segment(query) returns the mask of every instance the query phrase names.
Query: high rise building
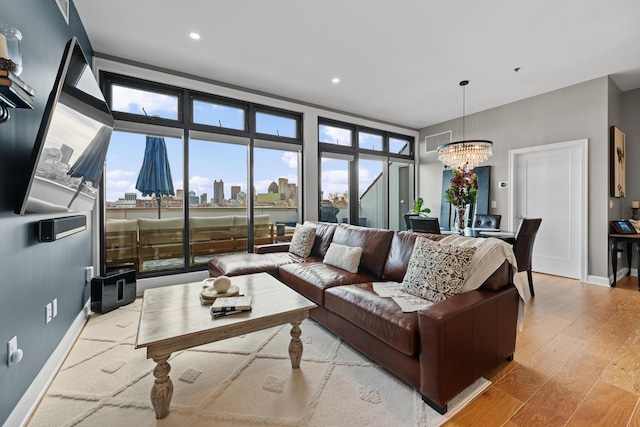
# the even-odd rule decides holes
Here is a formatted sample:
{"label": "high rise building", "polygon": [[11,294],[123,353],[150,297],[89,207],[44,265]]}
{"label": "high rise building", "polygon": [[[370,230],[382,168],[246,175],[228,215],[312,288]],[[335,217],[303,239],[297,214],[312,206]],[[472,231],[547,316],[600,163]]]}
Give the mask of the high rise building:
{"label": "high rise building", "polygon": [[184,190],[182,189],[177,189],[176,192],[176,198],[179,199],[184,199]]}
{"label": "high rise building", "polygon": [[281,178],[278,178],[278,192],[281,194],[285,194],[287,193],[288,183],[288,179],[283,177],[279,177]]}
{"label": "high rise building", "polygon": [[208,194],[206,193],[202,193],[200,196],[200,204],[205,205],[207,204]]}
{"label": "high rise building", "polygon": [[241,187],[239,186],[231,186],[231,198],[232,200],[236,200],[238,197],[238,195],[241,191]]}
{"label": "high rise building", "polygon": [[279,188],[275,181],[274,181],[269,185],[268,189],[268,193],[274,193],[278,194],[279,192]]}
{"label": "high rise building", "polygon": [[62,159],[61,157],[60,162],[66,164],[70,164],[70,159],[74,151],[71,147],[63,143],[60,149],[62,155]]}
{"label": "high rise building", "polygon": [[124,200],[131,201],[135,201],[137,198],[137,193],[133,192],[129,192],[131,193],[125,193],[124,196]]}
{"label": "high rise building", "polygon": [[217,181],[218,180],[214,181],[213,190],[214,197],[213,198],[214,204],[221,206],[224,204],[224,184],[223,180]]}

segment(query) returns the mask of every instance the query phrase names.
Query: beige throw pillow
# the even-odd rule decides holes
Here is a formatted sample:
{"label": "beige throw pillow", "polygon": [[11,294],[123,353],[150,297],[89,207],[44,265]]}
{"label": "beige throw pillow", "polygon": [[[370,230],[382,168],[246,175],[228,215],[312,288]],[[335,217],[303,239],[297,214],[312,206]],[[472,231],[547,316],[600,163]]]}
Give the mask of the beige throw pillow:
{"label": "beige throw pillow", "polygon": [[293,236],[290,243],[289,252],[304,258],[309,256],[314,243],[316,233],[316,229],[313,227],[296,224]]}
{"label": "beige throw pillow", "polygon": [[335,243],[331,243],[324,258],[323,262],[327,264],[350,272],[351,273],[357,273],[362,253],[362,248],[358,247],[351,247]]}
{"label": "beige throw pillow", "polygon": [[407,271],[402,284],[402,291],[428,300],[436,303],[459,293],[465,281],[467,271],[476,248],[450,245],[437,242],[419,236],[415,243],[413,252],[408,265]]}

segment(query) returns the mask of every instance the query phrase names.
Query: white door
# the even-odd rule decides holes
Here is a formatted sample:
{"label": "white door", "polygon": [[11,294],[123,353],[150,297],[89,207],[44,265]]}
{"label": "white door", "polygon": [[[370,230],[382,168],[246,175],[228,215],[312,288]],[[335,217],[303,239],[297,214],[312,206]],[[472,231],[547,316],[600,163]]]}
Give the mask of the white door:
{"label": "white door", "polygon": [[543,218],[535,241],[532,262],[532,271],[579,279],[586,280],[587,217],[587,141],[586,139],[510,151],[510,175],[511,179],[510,216],[510,228],[516,230],[522,218]]}

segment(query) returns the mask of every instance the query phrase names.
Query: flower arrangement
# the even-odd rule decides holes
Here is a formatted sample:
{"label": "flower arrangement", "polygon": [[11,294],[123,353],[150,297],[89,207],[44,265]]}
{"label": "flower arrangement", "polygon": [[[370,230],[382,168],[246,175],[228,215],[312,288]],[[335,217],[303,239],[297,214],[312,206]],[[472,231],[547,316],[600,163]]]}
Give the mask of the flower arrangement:
{"label": "flower arrangement", "polygon": [[472,204],[476,202],[478,186],[477,175],[471,171],[467,171],[454,169],[452,178],[450,181],[450,187],[445,192],[445,196],[448,202],[455,206],[464,206],[468,204]]}

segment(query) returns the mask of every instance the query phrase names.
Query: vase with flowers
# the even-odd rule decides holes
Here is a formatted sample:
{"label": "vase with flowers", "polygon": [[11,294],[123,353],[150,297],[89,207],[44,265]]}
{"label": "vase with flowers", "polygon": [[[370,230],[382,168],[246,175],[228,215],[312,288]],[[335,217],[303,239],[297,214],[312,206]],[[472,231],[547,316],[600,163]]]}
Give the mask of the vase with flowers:
{"label": "vase with flowers", "polygon": [[456,207],[458,220],[457,223],[457,228],[461,233],[465,227],[465,216],[468,205],[476,202],[478,185],[477,175],[471,171],[454,169],[452,178],[450,181],[450,186],[445,192],[445,197],[449,203]]}

